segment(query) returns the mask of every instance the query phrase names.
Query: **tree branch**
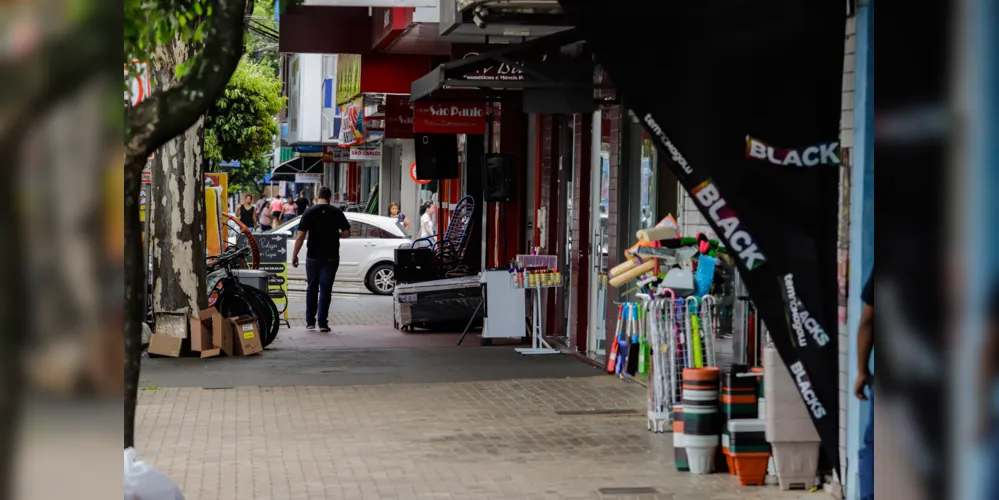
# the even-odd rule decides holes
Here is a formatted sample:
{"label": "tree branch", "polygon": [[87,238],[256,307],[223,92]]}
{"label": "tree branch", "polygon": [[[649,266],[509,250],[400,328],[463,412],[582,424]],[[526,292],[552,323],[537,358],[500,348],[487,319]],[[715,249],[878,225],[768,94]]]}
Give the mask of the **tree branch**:
{"label": "tree branch", "polygon": [[243,51],[244,17],[247,0],[213,0],[210,4],[214,13],[208,20],[212,27],[205,38],[195,67],[172,88],[155,92],[136,106],[125,111],[126,148],[125,161],[126,169],[141,165],[147,157],[168,141],[187,130],[210,106],[222,92],[240,60]]}

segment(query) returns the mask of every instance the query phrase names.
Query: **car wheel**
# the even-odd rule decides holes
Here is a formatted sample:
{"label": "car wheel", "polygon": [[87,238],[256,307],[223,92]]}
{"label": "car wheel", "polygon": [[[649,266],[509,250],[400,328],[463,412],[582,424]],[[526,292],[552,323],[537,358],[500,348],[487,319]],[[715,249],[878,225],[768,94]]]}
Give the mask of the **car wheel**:
{"label": "car wheel", "polygon": [[379,295],[389,295],[393,293],[395,287],[394,266],[390,264],[379,264],[370,271],[366,280],[366,287],[373,293]]}

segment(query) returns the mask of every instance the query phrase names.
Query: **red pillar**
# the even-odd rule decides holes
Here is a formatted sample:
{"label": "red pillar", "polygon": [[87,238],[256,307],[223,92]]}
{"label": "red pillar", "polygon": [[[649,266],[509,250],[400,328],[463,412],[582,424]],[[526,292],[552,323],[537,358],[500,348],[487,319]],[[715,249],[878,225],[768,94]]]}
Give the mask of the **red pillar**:
{"label": "red pillar", "polygon": [[570,222],[573,246],[571,258],[571,294],[572,300],[570,304],[572,323],[569,327],[569,334],[572,344],[578,352],[586,352],[589,313],[589,292],[591,237],[590,223],[591,199],[591,162],[592,114],[578,114],[573,116],[575,121],[573,143],[574,154],[573,205],[573,216]]}

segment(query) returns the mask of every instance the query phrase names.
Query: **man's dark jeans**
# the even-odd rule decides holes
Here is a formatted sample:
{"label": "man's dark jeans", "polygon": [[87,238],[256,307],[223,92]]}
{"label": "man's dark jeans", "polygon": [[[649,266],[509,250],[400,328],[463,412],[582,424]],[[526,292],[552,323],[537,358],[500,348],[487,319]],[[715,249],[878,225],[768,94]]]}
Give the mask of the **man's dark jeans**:
{"label": "man's dark jeans", "polygon": [[328,326],[328,317],[331,300],[332,288],[339,265],[339,258],[327,259],[316,259],[308,258],[306,262],[307,290],[306,299],[306,325],[316,325],[317,307],[318,301],[318,326],[323,327]]}

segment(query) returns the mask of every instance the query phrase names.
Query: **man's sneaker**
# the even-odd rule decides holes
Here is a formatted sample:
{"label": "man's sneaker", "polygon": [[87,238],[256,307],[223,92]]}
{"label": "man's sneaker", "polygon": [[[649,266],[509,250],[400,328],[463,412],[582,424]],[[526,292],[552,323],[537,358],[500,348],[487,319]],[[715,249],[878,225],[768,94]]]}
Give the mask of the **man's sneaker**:
{"label": "man's sneaker", "polygon": [[306,327],[307,330],[315,330],[316,326],[313,324],[307,324]]}
{"label": "man's sneaker", "polygon": [[331,328],[328,326],[320,326],[319,331],[325,333],[331,332]]}

